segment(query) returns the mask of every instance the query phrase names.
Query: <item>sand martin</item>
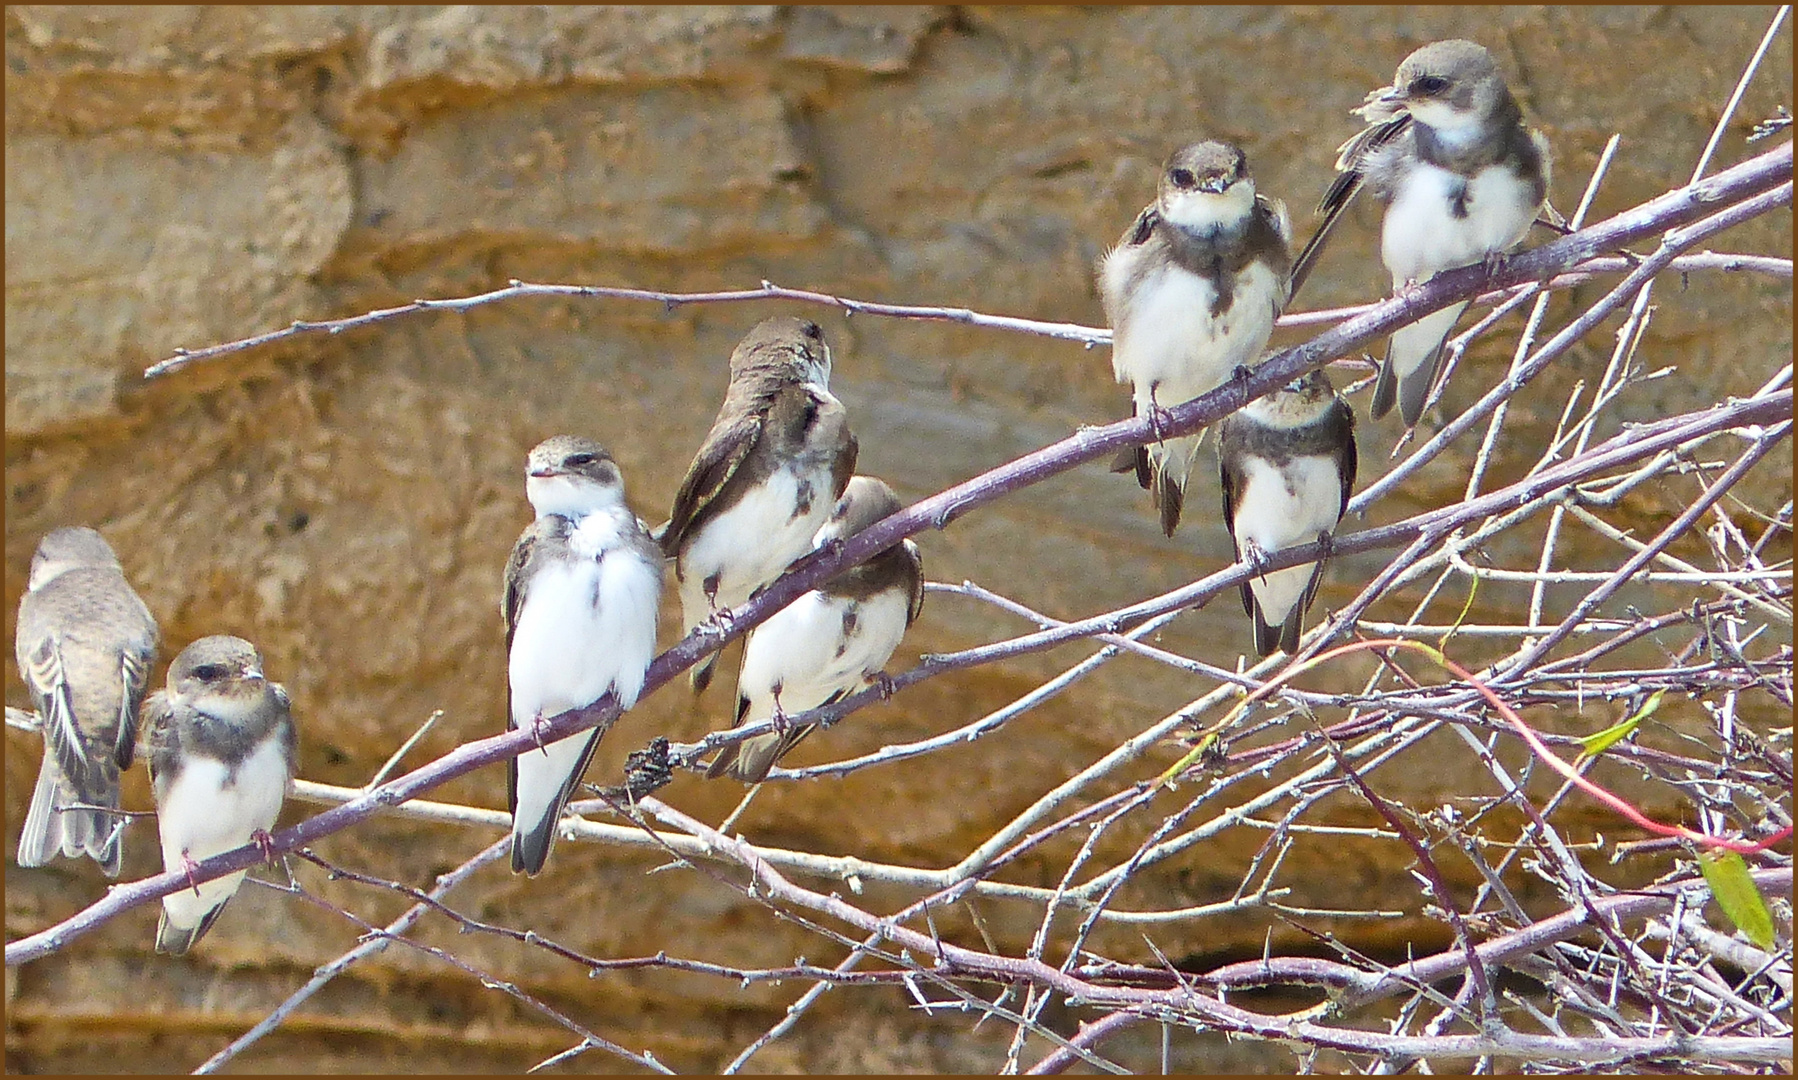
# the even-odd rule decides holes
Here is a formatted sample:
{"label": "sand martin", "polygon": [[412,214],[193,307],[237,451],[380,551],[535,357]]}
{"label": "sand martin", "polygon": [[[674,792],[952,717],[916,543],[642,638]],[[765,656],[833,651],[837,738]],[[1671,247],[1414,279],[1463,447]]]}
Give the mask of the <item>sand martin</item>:
{"label": "sand martin", "polygon": [[[1549,145],[1541,133],[1525,126],[1520,109],[1488,51],[1474,42],[1448,39],[1416,50],[1399,66],[1392,85],[1373,91],[1355,112],[1370,124],[1341,147],[1336,178],[1318,208],[1324,219],[1295,264],[1295,292],[1317,258],[1326,237],[1357,192],[1365,185],[1385,208],[1381,255],[1399,293],[1445,270],[1499,259],[1522,240],[1545,202],[1550,174]],[[1369,415],[1382,418],[1396,401],[1408,427],[1418,423],[1440,362],[1443,344],[1466,303],[1453,304],[1393,333],[1373,394]]]}
{"label": "sand martin", "polygon": [[[1176,151],[1163,167],[1156,201],[1142,211],[1117,244],[1099,261],[1099,290],[1113,335],[1112,364],[1117,381],[1132,383],[1135,413],[1156,419],[1158,410],[1196,398],[1218,387],[1260,354],[1288,297],[1290,227],[1283,204],[1257,194],[1244,153],[1228,143],[1207,140]],[[1180,517],[1186,481],[1200,441],[1196,434],[1153,442],[1120,454],[1115,471],[1135,470],[1139,483],[1151,491],[1165,533],[1171,537]]]}
{"label": "sand martin", "polygon": [[[295,768],[296,734],[285,689],[266,678],[257,649],[243,638],[220,635],[197,640],[179,654],[169,668],[166,689],[151,696],[147,706],[149,769],[156,802],[165,870],[190,869],[194,863],[267,837],[279,814]],[[182,956],[208,931],[242,882],[244,870],[164,896],[155,947],[157,952]]]}
{"label": "sand martin", "polygon": [[[505,570],[502,609],[507,628],[510,698],[509,730],[528,729],[561,713],[589,705],[611,690],[623,710],[635,705],[655,651],[658,608],[663,580],[663,555],[626,503],[620,470],[606,449],[590,439],[563,435],[545,440],[528,454],[525,488],[537,516],[516,541]],[[508,800],[512,817],[512,870],[532,875],[543,869],[560,816],[588,764],[602,732],[597,728],[527,750],[508,762]]]}
{"label": "sand martin", "polygon": [[43,724],[46,752],[18,845],[17,863],[28,868],[42,865],[56,855],[93,857],[109,878],[121,871],[123,817],[101,810],[65,809],[79,805],[118,809],[121,772],[133,762],[141,709],[159,644],[158,624],[126,580],[113,550],[96,530],[80,527],[56,529],[42,539],[33,558],[18,617],[15,646],[17,663]]}
{"label": "sand martin", "polygon": [[[862,687],[879,674],[919,612],[923,598],[922,563],[917,546],[907,538],[796,599],[751,632],[745,645],[738,681],[735,725],[802,712],[832,702]],[[898,497],[886,483],[874,477],[855,476],[815,537],[814,546],[847,539],[902,508]],[[727,774],[748,784],[762,781],[776,761],[808,734],[814,725],[804,725],[725,747],[707,771],[710,778]]]}
{"label": "sand martin", "polygon": [[[722,408],[680,487],[660,544],[675,561],[686,633],[720,609],[736,608],[781,574],[794,559],[804,554],[844,491],[855,466],[857,446],[841,402],[828,390],[832,355],[816,322],[777,316],[760,323],[739,343],[730,360],[730,382]],[[714,653],[694,666],[690,678],[696,692],[708,686],[718,657]]]}
{"label": "sand martin", "polygon": [[[1267,555],[1282,548],[1319,539],[1332,533],[1349,503],[1357,468],[1353,413],[1337,395],[1325,371],[1320,368],[1226,416],[1219,424],[1219,449],[1224,518],[1239,557],[1253,570]],[[1294,653],[1324,568],[1322,561],[1264,573],[1241,584],[1244,611],[1253,619],[1256,651],[1264,657],[1279,649]]]}

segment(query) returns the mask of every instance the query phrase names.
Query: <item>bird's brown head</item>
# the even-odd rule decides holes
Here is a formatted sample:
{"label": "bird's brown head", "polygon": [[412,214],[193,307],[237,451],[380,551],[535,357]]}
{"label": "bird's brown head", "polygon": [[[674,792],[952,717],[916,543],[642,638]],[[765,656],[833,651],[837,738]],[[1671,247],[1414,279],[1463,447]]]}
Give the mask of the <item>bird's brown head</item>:
{"label": "bird's brown head", "polygon": [[811,320],[788,316],[778,316],[765,320],[750,330],[735,349],[729,363],[733,380],[750,371],[761,375],[778,373],[798,380],[828,386],[831,370],[831,353],[820,326]]}
{"label": "bird's brown head", "polygon": [[1494,114],[1508,96],[1506,83],[1489,51],[1477,43],[1459,39],[1434,42],[1415,51],[1400,64],[1391,87],[1377,93],[1379,102],[1403,106],[1416,120],[1436,130],[1450,132],[1477,123]]}

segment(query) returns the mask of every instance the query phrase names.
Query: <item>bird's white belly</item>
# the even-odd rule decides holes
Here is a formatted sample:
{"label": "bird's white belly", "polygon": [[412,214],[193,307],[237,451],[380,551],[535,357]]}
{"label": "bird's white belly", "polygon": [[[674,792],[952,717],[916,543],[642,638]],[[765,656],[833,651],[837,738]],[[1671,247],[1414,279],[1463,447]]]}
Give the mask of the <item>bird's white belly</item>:
{"label": "bird's white belly", "polygon": [[655,646],[655,617],[660,588],[659,569],[617,549],[601,561],[556,562],[546,566],[533,577],[516,625],[509,660],[512,717],[515,727],[589,704],[615,685],[622,708],[634,705]]}
{"label": "bird's white belly", "polygon": [[1410,281],[1424,281],[1439,271],[1477,263],[1490,253],[1506,251],[1523,239],[1539,207],[1527,182],[1506,165],[1490,165],[1466,182],[1466,217],[1455,217],[1452,207],[1455,193],[1464,180],[1458,174],[1420,161],[1407,171],[1386,213],[1382,235],[1382,258],[1397,285]]}
{"label": "bird's white belly", "polygon": [[[1244,492],[1232,524],[1239,548],[1250,540],[1268,554],[1282,548],[1316,540],[1319,533],[1335,529],[1341,504],[1341,480],[1334,461],[1320,457],[1300,457],[1279,468],[1260,458],[1246,458],[1244,472]],[[1268,624],[1279,625],[1304,592],[1313,568],[1308,563],[1267,573],[1264,577],[1251,579],[1251,587]]]}
{"label": "bird's white belly", "polygon": [[[746,646],[739,681],[739,695],[751,700],[746,720],[765,719],[773,714],[774,686],[780,686],[779,701],[782,712],[790,715],[819,706],[839,692],[850,692],[860,687],[868,673],[881,671],[904,635],[909,598],[899,591],[884,592],[857,602],[812,591],[805,594],[753,631]],[[852,604],[856,607],[856,632],[846,640],[843,635],[844,614]]]}
{"label": "bird's white belly", "polygon": [[689,629],[708,617],[712,609],[705,595],[705,579],[718,574],[715,602],[719,608],[738,608],[757,589],[772,581],[793,561],[811,549],[813,536],[833,509],[830,471],[824,467],[806,471],[803,479],[810,482],[811,502],[805,513],[794,513],[802,485],[802,474],[783,467],[772,474],[765,483],[747,491],[736,502],[705,525],[686,552],[683,561],[681,588],[683,611]]}
{"label": "bird's white belly", "polygon": [[1155,401],[1166,408],[1208,393],[1232,376],[1236,367],[1253,363],[1271,334],[1275,319],[1275,297],[1280,286],[1272,270],[1257,260],[1236,276],[1231,306],[1214,318],[1210,311],[1217,294],[1209,281],[1170,264],[1143,281],[1131,298],[1114,336],[1113,365],[1118,382],[1132,382],[1139,413],[1147,410],[1150,388],[1155,387]]}
{"label": "bird's white belly", "polygon": [[[226,784],[229,771],[224,763],[212,758],[190,754],[159,803],[158,814],[165,870],[183,868],[183,855],[197,862],[248,843],[256,831],[272,829],[278,817],[290,778],[278,739],[270,738],[239,766],[234,783]],[[245,873],[240,871],[200,885],[197,892],[188,886],[164,898],[164,906],[173,925],[187,930],[197,926],[206,913],[235,893]]]}

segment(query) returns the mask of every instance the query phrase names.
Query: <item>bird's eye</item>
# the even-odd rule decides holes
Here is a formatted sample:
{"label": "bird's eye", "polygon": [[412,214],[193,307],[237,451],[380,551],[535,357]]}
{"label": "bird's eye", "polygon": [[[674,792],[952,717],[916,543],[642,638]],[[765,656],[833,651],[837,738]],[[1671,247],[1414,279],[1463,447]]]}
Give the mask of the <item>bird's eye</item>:
{"label": "bird's eye", "polygon": [[1169,174],[1170,179],[1175,186],[1181,188],[1189,188],[1195,185],[1195,176],[1191,171],[1183,168],[1175,168]]}
{"label": "bird's eye", "polygon": [[802,333],[808,338],[815,340],[820,340],[822,335],[821,327],[814,322],[807,321],[802,328]]}
{"label": "bird's eye", "polygon": [[204,682],[211,682],[223,678],[228,674],[228,670],[225,666],[216,664],[204,664],[195,668],[193,673],[196,678]]}
{"label": "bird's eye", "polygon": [[1433,96],[1441,93],[1449,87],[1449,80],[1443,77],[1434,75],[1426,75],[1414,79],[1410,85],[1409,90],[1410,94],[1416,96]]}
{"label": "bird's eye", "polygon": [[571,455],[566,458],[564,464],[573,467],[582,467],[590,465],[596,460],[595,454],[583,452]]}

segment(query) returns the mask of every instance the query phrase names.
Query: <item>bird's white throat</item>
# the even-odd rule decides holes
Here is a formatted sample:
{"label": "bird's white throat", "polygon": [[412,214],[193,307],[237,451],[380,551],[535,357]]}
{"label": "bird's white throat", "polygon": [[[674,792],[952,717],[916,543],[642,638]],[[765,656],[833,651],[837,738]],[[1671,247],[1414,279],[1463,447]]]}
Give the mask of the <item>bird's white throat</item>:
{"label": "bird's white throat", "polygon": [[538,518],[555,515],[578,520],[596,511],[623,505],[623,491],[619,485],[603,485],[585,477],[558,475],[547,477],[527,476],[527,496]]}
{"label": "bird's white throat", "polygon": [[1440,141],[1454,148],[1463,148],[1482,136],[1485,126],[1482,117],[1473,111],[1460,109],[1444,102],[1428,101],[1410,103],[1407,107],[1416,121],[1430,128]]}
{"label": "bird's white throat", "polygon": [[1236,227],[1246,220],[1254,207],[1255,187],[1250,179],[1242,179],[1220,194],[1197,191],[1168,193],[1162,200],[1161,212],[1166,220],[1185,229],[1200,232]]}

